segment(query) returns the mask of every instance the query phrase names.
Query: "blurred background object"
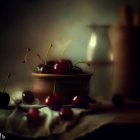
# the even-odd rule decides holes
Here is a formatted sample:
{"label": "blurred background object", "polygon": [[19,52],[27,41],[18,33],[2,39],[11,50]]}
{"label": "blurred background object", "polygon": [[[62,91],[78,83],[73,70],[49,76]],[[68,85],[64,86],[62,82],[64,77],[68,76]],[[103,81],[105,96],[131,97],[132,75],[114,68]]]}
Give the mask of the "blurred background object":
{"label": "blurred background object", "polygon": [[109,27],[111,26],[107,25],[91,25],[90,27],[92,31],[92,32],[91,36],[89,40],[89,44],[87,50],[87,60],[91,62],[92,62],[91,68],[90,69],[93,74],[91,82],[91,93],[93,93],[94,97],[98,98],[99,97],[108,98],[112,95],[112,91],[113,73],[113,63],[114,57],[113,59],[113,54],[109,38],[108,33]]}
{"label": "blurred background object", "polygon": [[140,30],[140,26],[138,25],[140,18],[139,20],[139,15],[133,12],[132,8],[126,5],[121,5],[120,15],[120,20],[110,27],[109,32],[109,37],[111,42],[112,50],[113,48],[114,60],[113,80],[113,94],[118,94],[122,95],[127,98],[131,98],[136,99],[140,98],[140,94],[139,93],[140,89],[138,85],[139,81],[139,75],[140,77],[138,70],[140,66],[138,61],[139,59],[139,54],[138,52],[139,48]]}

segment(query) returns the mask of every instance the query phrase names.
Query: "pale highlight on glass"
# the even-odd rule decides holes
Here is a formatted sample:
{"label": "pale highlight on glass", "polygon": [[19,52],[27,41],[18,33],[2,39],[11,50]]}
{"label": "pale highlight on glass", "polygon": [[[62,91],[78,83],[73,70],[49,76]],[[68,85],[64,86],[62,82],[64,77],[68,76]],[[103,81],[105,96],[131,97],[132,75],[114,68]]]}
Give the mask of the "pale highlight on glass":
{"label": "pale highlight on glass", "polygon": [[97,37],[95,33],[93,32],[91,35],[91,36],[88,47],[87,52],[87,61],[92,61],[94,53],[94,50],[96,46],[97,42]]}

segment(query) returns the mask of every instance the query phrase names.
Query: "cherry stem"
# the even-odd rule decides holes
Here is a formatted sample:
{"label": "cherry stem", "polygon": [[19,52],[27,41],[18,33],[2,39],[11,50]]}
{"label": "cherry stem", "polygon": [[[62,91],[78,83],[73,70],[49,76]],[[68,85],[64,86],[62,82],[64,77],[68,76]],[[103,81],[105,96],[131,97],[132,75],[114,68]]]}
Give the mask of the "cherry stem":
{"label": "cherry stem", "polygon": [[[30,48],[27,48],[26,51],[24,58],[25,59],[21,62],[24,64],[27,64],[28,59],[28,55],[31,50]],[[32,69],[31,65],[28,64],[29,69],[32,71],[33,71],[33,67]]]}
{"label": "cherry stem", "polygon": [[12,73],[9,73],[6,80],[4,84],[3,93],[4,93],[8,83],[9,78],[10,80],[11,74]]}
{"label": "cherry stem", "polygon": [[67,41],[64,47],[62,52],[61,57],[62,59],[64,56],[64,54],[69,45],[72,43],[72,40],[68,40],[70,41]]}
{"label": "cherry stem", "polygon": [[53,93],[55,93],[56,89],[56,79],[54,82]]}
{"label": "cherry stem", "polygon": [[27,63],[28,53],[32,50],[29,48],[27,48],[24,58],[25,59],[21,62],[26,63]]}
{"label": "cherry stem", "polygon": [[46,66],[48,59],[48,57],[50,50],[53,46],[51,43],[50,46],[49,46],[47,51],[45,64]]}
{"label": "cherry stem", "polygon": [[40,55],[41,54],[36,54],[36,55],[40,61],[44,64],[45,64],[45,62]]}
{"label": "cherry stem", "polygon": [[11,98],[16,106],[20,105],[22,102],[20,101],[16,102],[16,98],[15,100],[12,96]]}
{"label": "cherry stem", "polygon": [[74,66],[75,66],[79,64],[85,64],[89,66],[91,65],[91,63],[87,61],[81,61],[74,64]]}

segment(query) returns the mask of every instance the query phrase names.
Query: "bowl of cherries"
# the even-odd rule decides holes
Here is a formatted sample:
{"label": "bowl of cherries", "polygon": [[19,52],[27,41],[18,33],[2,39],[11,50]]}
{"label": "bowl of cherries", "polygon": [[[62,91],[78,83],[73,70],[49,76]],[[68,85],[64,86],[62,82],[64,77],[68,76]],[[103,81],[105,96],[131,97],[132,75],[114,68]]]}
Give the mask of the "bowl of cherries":
{"label": "bowl of cherries", "polygon": [[[64,59],[64,53],[68,45],[68,44],[65,46],[61,57],[57,60],[48,60],[48,56],[49,52],[52,47],[52,43],[48,48],[47,55],[45,62],[39,54],[37,55],[41,62],[35,69],[32,74],[33,78],[34,76],[33,90],[35,97],[39,99],[42,102],[40,103],[44,103],[44,99],[50,95],[55,92],[63,97],[63,102],[66,103],[70,103],[72,99],[75,95],[82,95],[86,94],[86,96],[89,92],[89,87],[90,79],[92,75],[92,73],[86,72],[76,65],[80,64],[78,63],[83,63],[87,66],[91,65],[89,64],[90,63],[85,61],[79,62],[74,65],[70,59]],[[25,54],[26,57],[25,58],[28,56],[26,55]]]}
{"label": "bowl of cherries", "polygon": [[74,66],[70,60],[68,59],[59,59],[61,60],[53,61],[54,60],[49,61],[45,64],[39,64],[36,69],[32,74],[35,78],[33,86],[33,91],[36,97],[42,102],[44,102],[44,100],[48,95],[52,94],[54,90],[58,93],[63,97],[63,102],[68,103],[71,101],[72,97],[76,95],[87,94],[89,93],[89,84],[92,74],[84,71],[79,67],[78,66]]}

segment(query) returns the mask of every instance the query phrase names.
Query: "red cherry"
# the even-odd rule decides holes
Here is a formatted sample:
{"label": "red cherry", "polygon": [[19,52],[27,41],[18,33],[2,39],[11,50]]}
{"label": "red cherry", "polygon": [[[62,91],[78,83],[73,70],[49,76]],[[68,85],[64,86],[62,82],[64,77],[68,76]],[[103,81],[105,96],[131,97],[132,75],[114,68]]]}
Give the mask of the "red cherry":
{"label": "red cherry", "polygon": [[33,91],[26,90],[24,92],[23,90],[22,97],[23,101],[28,104],[32,103],[34,100],[34,96],[32,92]]}
{"label": "red cherry", "polygon": [[52,96],[48,96],[45,101],[45,102],[48,107],[53,107],[55,104],[55,100],[53,96],[51,95]]}
{"label": "red cherry", "polygon": [[45,102],[48,107],[54,110],[55,110],[59,109],[62,104],[62,99],[61,95],[55,93],[51,95],[46,98]]}
{"label": "red cherry", "polygon": [[10,100],[10,98],[9,94],[5,92],[7,85],[8,82],[11,76],[11,74],[10,72],[7,76],[7,78],[4,84],[3,91],[4,92],[0,92],[0,110],[2,108],[3,109],[7,108],[9,104]]}
{"label": "red cherry", "polygon": [[72,108],[64,107],[60,109],[59,114],[60,118],[64,119],[65,120],[70,120],[73,116],[73,111],[70,109]]}
{"label": "red cherry", "polygon": [[60,60],[59,61],[55,63],[54,68],[53,70],[54,74],[69,74],[72,66],[72,62],[69,60],[62,59]]}
{"label": "red cherry", "polygon": [[62,104],[62,96],[60,94],[54,93],[53,94],[53,95],[57,104]]}
{"label": "red cherry", "polygon": [[76,66],[73,66],[71,70],[71,74],[82,74],[83,73],[82,69]]}
{"label": "red cherry", "polygon": [[40,64],[37,68],[37,72],[40,73],[48,74],[52,74],[52,70],[53,71],[51,67],[48,67],[48,66],[44,64]]}
{"label": "red cherry", "polygon": [[72,100],[72,107],[77,108],[87,108],[90,101],[90,98],[87,96],[79,96],[81,95],[77,96],[79,95],[75,96],[74,97]]}
{"label": "red cherry", "polygon": [[28,117],[31,121],[37,121],[39,119],[40,115],[40,113],[38,109],[34,108],[30,108],[27,113]]}
{"label": "red cherry", "polygon": [[40,73],[51,74],[53,73],[53,67],[55,63],[55,61],[48,61],[47,64],[41,64],[37,66],[37,68],[36,72]]}
{"label": "red cherry", "polygon": [[51,60],[52,61],[47,61],[47,64],[45,64],[49,67],[53,68],[53,67],[55,63],[55,61]]}
{"label": "red cherry", "polygon": [[4,92],[0,92],[0,110],[2,108],[3,109],[7,108],[9,104],[10,100],[10,97],[8,93]]}

